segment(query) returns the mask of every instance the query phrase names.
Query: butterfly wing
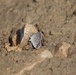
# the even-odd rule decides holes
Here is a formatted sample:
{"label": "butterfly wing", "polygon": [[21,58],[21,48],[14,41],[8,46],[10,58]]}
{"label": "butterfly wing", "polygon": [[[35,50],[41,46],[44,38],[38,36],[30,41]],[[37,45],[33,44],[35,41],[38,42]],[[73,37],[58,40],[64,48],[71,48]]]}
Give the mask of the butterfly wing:
{"label": "butterfly wing", "polygon": [[42,36],[41,32],[37,32],[39,33],[36,33],[32,35],[30,40],[32,44],[34,47],[34,48],[38,48],[37,49],[41,47],[41,44]]}

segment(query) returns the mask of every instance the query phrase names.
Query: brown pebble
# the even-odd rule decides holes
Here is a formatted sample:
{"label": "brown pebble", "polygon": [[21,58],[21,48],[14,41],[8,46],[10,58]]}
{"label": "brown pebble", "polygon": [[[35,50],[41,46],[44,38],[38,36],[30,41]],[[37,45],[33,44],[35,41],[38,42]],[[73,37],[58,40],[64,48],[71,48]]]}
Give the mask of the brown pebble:
{"label": "brown pebble", "polygon": [[2,33],[5,37],[7,34],[7,32],[6,31],[2,31]]}
{"label": "brown pebble", "polygon": [[71,45],[65,42],[63,42],[61,43],[56,46],[55,53],[55,57],[64,58],[68,56],[68,49],[69,49]]}

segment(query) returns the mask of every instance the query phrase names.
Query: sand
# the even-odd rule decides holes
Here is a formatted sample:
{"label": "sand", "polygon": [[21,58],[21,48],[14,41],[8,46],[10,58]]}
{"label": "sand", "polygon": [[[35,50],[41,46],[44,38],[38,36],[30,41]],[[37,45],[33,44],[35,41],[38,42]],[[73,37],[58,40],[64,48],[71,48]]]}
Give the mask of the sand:
{"label": "sand", "polygon": [[9,41],[9,36],[11,33],[12,28],[14,27],[17,23],[19,27],[20,26],[24,23],[30,23],[38,28],[38,30],[42,32],[43,37],[41,38],[43,39],[42,42],[43,49],[45,49],[45,47],[47,47],[49,51],[53,54],[54,54],[56,45],[61,42],[65,42],[71,45],[70,49],[69,47],[69,52],[67,57],[63,59],[60,59],[55,57],[47,59],[41,62],[36,64],[32,69],[21,74],[22,75],[76,75],[76,0],[0,0],[0,75],[13,75],[17,74],[25,67],[25,63],[31,62],[37,55],[36,51],[39,51],[35,49],[34,50],[31,46],[27,46],[29,47],[25,49],[25,48],[21,51],[20,52],[16,51],[12,51],[8,52],[5,47],[5,43],[8,43]]}

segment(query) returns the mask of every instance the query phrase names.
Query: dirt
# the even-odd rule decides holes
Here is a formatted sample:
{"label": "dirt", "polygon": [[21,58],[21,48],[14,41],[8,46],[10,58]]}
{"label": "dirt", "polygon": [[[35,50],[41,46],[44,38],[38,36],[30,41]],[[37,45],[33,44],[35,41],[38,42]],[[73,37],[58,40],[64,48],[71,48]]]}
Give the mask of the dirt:
{"label": "dirt", "polygon": [[8,38],[11,33],[12,28],[17,24],[19,26],[21,26],[23,22],[24,23],[31,23],[32,25],[36,25],[39,31],[41,31],[43,33],[43,37],[42,46],[46,46],[54,55],[55,48],[58,43],[63,42],[69,43],[71,46],[69,50],[69,54],[67,58],[61,59],[59,59],[54,57],[51,59],[47,59],[44,61],[38,64],[31,70],[23,73],[22,75],[76,75],[76,0],[0,0],[0,75],[13,75],[19,72],[24,66],[26,62],[30,62],[36,56],[35,52],[36,50],[30,47],[27,49],[20,51],[22,52],[12,51],[8,52],[5,48],[5,43],[9,42],[9,38]]}

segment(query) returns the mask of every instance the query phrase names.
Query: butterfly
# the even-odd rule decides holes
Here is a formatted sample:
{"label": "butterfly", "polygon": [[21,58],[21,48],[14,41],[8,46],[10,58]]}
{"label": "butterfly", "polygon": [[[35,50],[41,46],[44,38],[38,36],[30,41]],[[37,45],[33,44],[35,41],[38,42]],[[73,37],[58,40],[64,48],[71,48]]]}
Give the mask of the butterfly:
{"label": "butterfly", "polygon": [[42,34],[41,32],[38,32],[36,33],[31,36],[29,41],[30,41],[34,48],[39,49],[41,46]]}

